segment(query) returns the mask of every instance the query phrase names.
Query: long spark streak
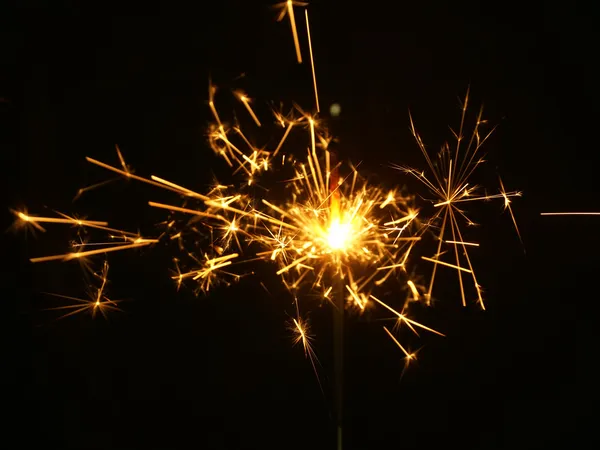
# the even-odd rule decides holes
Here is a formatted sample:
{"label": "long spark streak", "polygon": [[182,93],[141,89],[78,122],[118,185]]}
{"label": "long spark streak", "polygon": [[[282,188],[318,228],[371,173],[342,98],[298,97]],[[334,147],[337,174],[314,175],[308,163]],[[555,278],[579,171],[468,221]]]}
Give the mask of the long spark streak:
{"label": "long spark streak", "polygon": [[540,215],[545,216],[569,216],[573,215],[594,216],[600,216],[600,212],[547,212],[545,213],[540,213]]}
{"label": "long spark streak", "polygon": [[437,334],[441,336],[445,336],[445,335],[433,329],[423,325],[417,322],[407,318],[405,315],[395,310],[380,300],[376,297],[370,294],[370,298],[374,300],[378,303],[383,306],[398,317],[402,321],[408,324],[416,326],[430,332]]}
{"label": "long spark streak", "polygon": [[30,216],[20,212],[17,213],[18,218],[26,222],[33,223],[50,223],[73,224],[83,226],[106,226],[109,224],[107,222],[99,221],[94,221],[82,220],[71,218],[58,218],[42,217]]}
{"label": "long spark streak", "polygon": [[86,258],[86,257],[98,254],[102,254],[117,251],[138,248],[159,242],[155,239],[140,239],[131,244],[105,248],[86,251],[68,253],[64,254],[33,258],[29,259],[33,263],[57,260],[69,261],[69,260]]}
{"label": "long spark streak", "polygon": [[421,258],[424,260],[432,262],[452,268],[469,273],[473,272],[472,271],[468,269],[466,269],[460,266],[445,262],[438,259],[429,258],[429,257],[422,256]]}
{"label": "long spark streak", "polygon": [[308,14],[308,10],[305,10],[306,23],[310,57],[314,89],[316,106],[317,112],[320,112],[319,100],[318,96],[317,85],[313,55],[313,51],[312,47],[309,22]]}
{"label": "long spark streak", "polygon": [[297,32],[292,0],[287,0],[287,10],[289,17],[293,36],[297,59],[297,63],[302,63],[302,58],[301,54],[299,41]]}

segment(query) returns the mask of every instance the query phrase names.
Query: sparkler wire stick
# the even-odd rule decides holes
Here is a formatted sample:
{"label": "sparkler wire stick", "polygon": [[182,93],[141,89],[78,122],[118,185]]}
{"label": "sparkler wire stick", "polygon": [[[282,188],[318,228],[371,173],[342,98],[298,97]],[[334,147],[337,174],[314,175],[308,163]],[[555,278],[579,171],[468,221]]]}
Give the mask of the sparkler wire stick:
{"label": "sparkler wire stick", "polygon": [[[337,449],[342,450],[343,446],[343,397],[344,335],[344,301],[345,295],[344,282],[342,278],[338,276],[335,282],[335,307],[333,311],[334,341],[334,360],[335,382],[336,422],[336,427]],[[334,215],[339,207],[339,192],[337,188],[339,180],[339,170],[337,167],[337,157],[336,153],[330,152],[329,162],[336,168],[332,172],[329,185],[330,197],[330,207]]]}

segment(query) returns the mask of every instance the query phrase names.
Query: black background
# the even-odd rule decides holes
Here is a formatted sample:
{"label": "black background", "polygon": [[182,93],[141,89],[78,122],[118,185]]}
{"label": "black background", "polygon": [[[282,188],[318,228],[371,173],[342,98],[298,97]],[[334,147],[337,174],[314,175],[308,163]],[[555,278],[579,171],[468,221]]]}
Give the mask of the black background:
{"label": "black background", "polygon": [[[482,245],[477,261],[489,308],[483,313],[473,305],[463,309],[453,283],[439,289],[440,304],[419,317],[447,334],[446,338],[424,336],[418,362],[399,381],[403,366],[399,351],[376,324],[351,320],[346,345],[346,448],[577,448],[595,441],[594,385],[596,272],[599,222],[595,217],[539,217],[541,211],[600,210],[593,157],[597,147],[598,90],[593,12],[574,2],[552,6],[539,2],[436,5],[428,1],[421,6],[400,2],[314,2],[309,11],[322,109],[338,101],[343,111],[336,129],[342,154],[389,184],[405,182],[387,164],[394,161],[422,167],[422,158],[408,130],[408,108],[428,146],[439,148],[459,119],[459,101],[470,84],[474,109],[484,102],[487,119],[500,126],[487,147],[489,162],[481,180],[494,187],[499,173],[508,189],[521,189],[525,196],[513,203],[526,248],[525,254],[500,203],[480,204],[475,215],[482,225],[475,233]],[[7,233],[4,237],[2,288],[3,347],[3,439],[8,449],[40,445],[79,449],[278,448],[334,448],[331,384],[324,380],[324,396],[300,348],[292,347],[284,310],[291,300],[284,295],[268,296],[253,278],[198,299],[185,289],[177,293],[168,275],[171,264],[160,249],[110,256],[112,297],[126,299],[123,313],[96,320],[84,315],[55,322],[56,314],[42,310],[54,301],[41,292],[83,296],[80,269],[67,263],[29,264],[29,257],[63,252],[70,235],[64,228],[50,226],[47,234],[34,238]],[[308,65],[297,66],[288,21],[275,22],[277,12],[261,1],[178,7],[176,3],[58,2],[25,1],[2,13],[1,132],[5,228],[14,220],[7,208],[23,208],[41,215],[52,209],[83,214],[150,235],[162,214],[145,205],[154,190],[120,181],[72,202],[77,188],[106,179],[107,173],[84,162],[84,155],[117,164],[114,145],[119,143],[129,163],[142,175],[156,174],[202,192],[214,174],[227,173],[206,143],[208,77],[226,84],[238,76],[264,116],[268,99],[312,105],[312,85]],[[329,319],[325,308],[312,311],[324,378],[331,372]]]}

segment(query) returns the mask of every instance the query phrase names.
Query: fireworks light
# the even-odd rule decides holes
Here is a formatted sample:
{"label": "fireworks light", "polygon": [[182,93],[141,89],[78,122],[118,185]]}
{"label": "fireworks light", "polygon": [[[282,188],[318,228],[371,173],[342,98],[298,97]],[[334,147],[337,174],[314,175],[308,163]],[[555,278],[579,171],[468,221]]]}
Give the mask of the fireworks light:
{"label": "fireworks light", "polygon": [[[303,310],[310,305],[302,300],[311,297],[357,313],[376,310],[416,333],[418,329],[443,334],[408,318],[408,304],[415,302],[431,303],[438,267],[443,266],[457,272],[463,306],[467,304],[467,282],[474,287],[479,306],[485,306],[469,252],[480,243],[469,241],[465,227],[473,224],[463,206],[476,201],[502,200],[518,232],[510,201],[521,193],[505,191],[501,181],[499,193],[487,194],[471,183],[471,175],[482,162],[481,148],[492,132],[482,134],[483,118],[480,110],[471,137],[465,138],[468,93],[462,106],[462,114],[455,147],[444,146],[436,159],[430,156],[410,117],[411,130],[428,166],[428,173],[399,165],[394,166],[420,181],[434,198],[429,206],[435,211],[427,218],[415,202],[416,196],[400,188],[384,189],[365,180],[357,167],[345,162],[338,153],[330,150],[331,137],[324,122],[318,118],[319,103],[308,16],[305,12],[316,114],[309,114],[296,105],[286,114],[274,109],[272,118],[259,117],[252,106],[253,99],[240,89],[222,93],[237,100],[253,126],[275,130],[269,134],[277,144],[271,148],[253,145],[239,121],[230,126],[218,108],[218,89],[209,83],[208,104],[214,119],[208,130],[208,144],[231,170],[232,179],[244,178],[241,187],[217,183],[207,192],[198,192],[155,175],[144,177],[134,173],[117,145],[118,166],[87,157],[88,162],[123,178],[135,180],[172,193],[176,199],[168,203],[149,201],[148,206],[169,212],[161,233],[153,238],[113,228],[103,221],[80,219],[57,212],[57,217],[37,217],[22,211],[14,211],[17,225],[44,232],[43,224],[62,224],[106,233],[109,239],[81,242],[71,252],[32,258],[32,262],[87,260],[94,256],[122,250],[134,250],[161,242],[171,242],[176,249],[174,281],[178,287],[192,282],[198,292],[207,293],[220,284],[229,284],[252,272],[249,264],[266,264],[291,294],[294,310],[290,324],[295,344],[300,342],[316,373],[318,360],[312,346],[313,337]],[[119,308],[103,294],[109,265],[104,261],[100,286],[89,301],[67,297],[78,304],[66,306],[69,315],[86,311],[106,313]],[[293,7],[306,7],[305,3],[288,1],[279,5],[281,21],[287,14],[290,21],[297,62],[303,62]],[[420,284],[409,269],[419,259],[432,264],[433,268],[427,286]],[[435,239],[436,252],[430,256],[415,256],[417,247],[428,235]],[[407,363],[417,357],[386,327],[382,328],[404,355]],[[273,181],[284,184],[285,189],[266,190],[260,197],[252,193],[256,185]],[[101,187],[105,182],[79,190],[78,197],[91,189]],[[393,285],[396,293],[389,297],[387,285]]]}

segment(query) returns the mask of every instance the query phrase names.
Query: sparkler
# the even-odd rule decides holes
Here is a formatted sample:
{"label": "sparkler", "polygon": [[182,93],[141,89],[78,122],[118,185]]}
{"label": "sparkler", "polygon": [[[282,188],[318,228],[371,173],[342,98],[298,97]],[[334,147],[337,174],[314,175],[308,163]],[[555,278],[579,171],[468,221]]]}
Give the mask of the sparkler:
{"label": "sparkler", "polygon": [[[329,149],[331,138],[323,121],[296,105],[286,115],[280,110],[273,110],[277,146],[271,148],[252,145],[239,123],[227,126],[217,108],[217,87],[210,82],[207,102],[215,122],[208,129],[208,144],[230,167],[232,176],[245,176],[245,183],[239,189],[217,183],[207,192],[201,193],[155,175],[146,177],[135,174],[117,145],[118,166],[87,157],[89,163],[112,173],[167,191],[183,199],[183,203],[149,201],[148,206],[170,212],[160,236],[148,237],[110,227],[107,222],[81,219],[58,213],[58,217],[37,217],[22,211],[14,211],[18,225],[44,231],[42,224],[60,224],[109,233],[109,242],[84,242],[71,252],[32,258],[32,262],[86,260],[96,255],[151,246],[159,242],[175,243],[180,255],[173,258],[176,270],[172,277],[178,288],[186,282],[194,282],[197,292],[207,293],[219,284],[228,284],[252,272],[243,268],[252,263],[266,263],[293,297],[294,312],[290,324],[296,344],[300,343],[316,374],[318,362],[307,320],[301,313],[300,299],[315,297],[332,305],[335,319],[337,406],[341,416],[342,333],[344,309],[359,315],[368,310],[392,315],[398,327],[403,325],[415,333],[420,329],[443,336],[440,332],[408,318],[408,305],[413,302],[431,303],[438,265],[454,269],[458,276],[462,301],[466,305],[465,282],[470,279],[476,291],[478,304],[485,306],[469,253],[479,243],[467,241],[461,224],[473,225],[460,205],[466,202],[503,199],[519,234],[510,201],[521,193],[505,191],[500,179],[500,193],[482,196],[470,182],[471,174],[483,160],[478,153],[492,132],[480,136],[480,128],[485,122],[480,111],[471,138],[463,145],[468,93],[463,104],[461,121],[454,148],[444,147],[435,162],[429,155],[410,118],[411,130],[427,162],[431,174],[400,166],[395,166],[420,180],[436,198],[432,202],[433,215],[427,219],[415,204],[415,197],[398,188],[388,190],[371,184],[361,176],[357,167],[345,162]],[[433,256],[421,256],[434,266],[428,287],[421,286],[408,270],[416,245],[422,241],[428,231],[436,228],[437,249]],[[89,309],[105,313],[118,308],[103,295],[108,268],[106,262],[101,276],[102,284],[91,303],[81,299],[69,298],[77,303],[69,315]],[[291,0],[281,4],[280,21],[288,14],[298,63],[303,62],[293,7],[307,5]],[[238,90],[231,92],[257,127],[267,128],[273,124],[255,114],[249,94]],[[251,191],[258,182],[287,172],[283,191],[266,190],[259,198]],[[308,16],[305,12],[311,67],[317,114],[319,103]],[[407,364],[416,358],[386,326],[382,328],[404,355]],[[384,302],[381,285],[395,284],[397,290],[406,292]],[[107,183],[103,182],[79,190],[78,196]],[[338,416],[338,448],[341,448],[341,420]],[[449,261],[442,259],[448,248],[455,256]]]}
{"label": "sparkler", "polygon": [[[499,194],[479,194],[479,186],[473,186],[469,180],[473,173],[484,160],[480,153],[481,148],[496,128],[481,135],[481,128],[487,122],[483,118],[483,109],[479,110],[470,138],[465,139],[465,124],[469,95],[468,90],[462,105],[460,125],[457,133],[453,131],[456,143],[452,148],[446,143],[438,154],[436,159],[432,159],[416,129],[411,115],[410,120],[411,131],[429,167],[430,174],[407,167],[396,165],[395,167],[413,176],[429,189],[436,199],[431,202],[436,211],[429,220],[429,226],[439,228],[436,236],[437,248],[433,257],[422,256],[423,260],[434,263],[428,289],[424,296],[427,303],[431,303],[438,266],[443,266],[456,270],[459,282],[462,304],[466,307],[465,278],[470,279],[476,292],[477,300],[481,308],[485,309],[481,288],[478,282],[469,252],[469,248],[478,247],[478,243],[466,241],[462,224],[471,226],[475,225],[461,205],[467,202],[487,201],[493,199],[504,199],[504,206],[509,212],[519,239],[521,238],[511,206],[511,198],[521,196],[521,192],[507,192],[501,180]],[[450,263],[441,258],[448,251],[455,254]],[[443,245],[448,244],[449,248]]]}

